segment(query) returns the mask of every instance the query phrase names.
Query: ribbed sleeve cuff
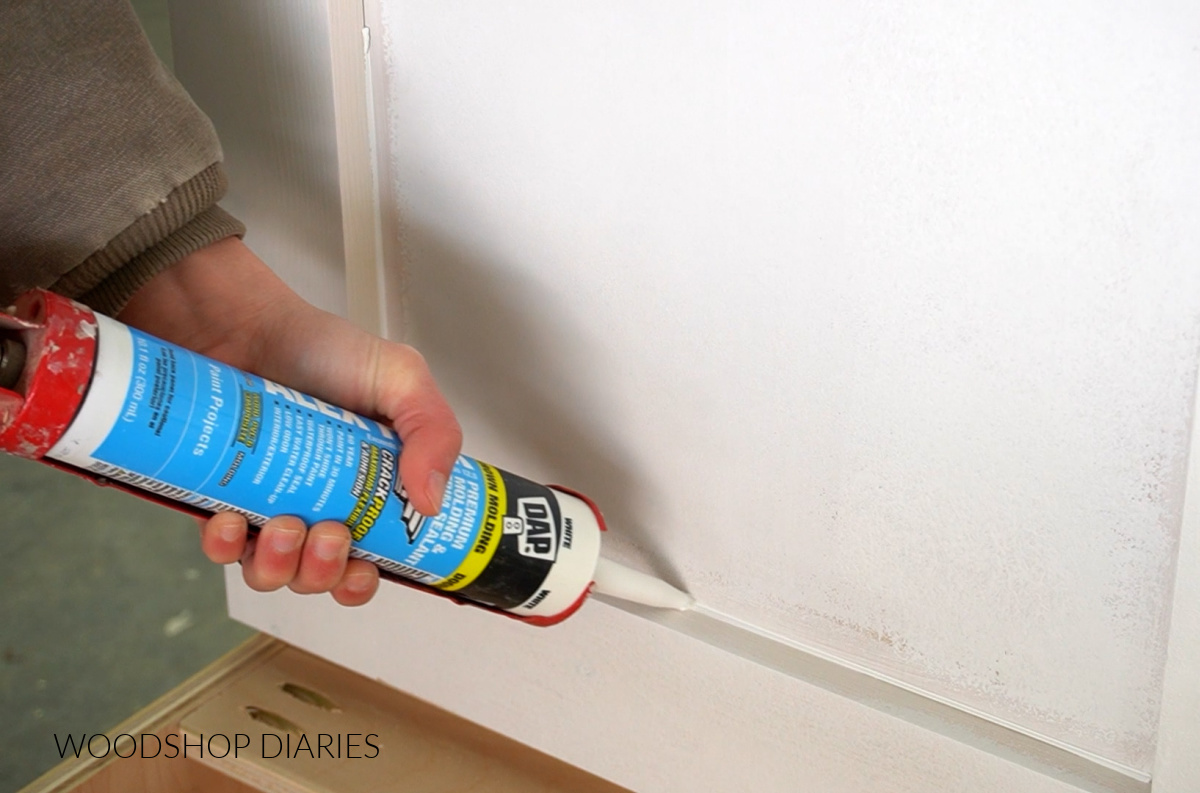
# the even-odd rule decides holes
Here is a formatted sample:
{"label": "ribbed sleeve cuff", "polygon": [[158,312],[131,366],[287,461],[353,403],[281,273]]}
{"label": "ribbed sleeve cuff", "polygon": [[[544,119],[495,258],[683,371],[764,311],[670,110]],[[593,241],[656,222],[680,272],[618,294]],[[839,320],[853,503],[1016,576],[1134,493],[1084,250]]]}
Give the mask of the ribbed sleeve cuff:
{"label": "ribbed sleeve cuff", "polygon": [[176,189],[152,211],[138,219],[105,246],[60,279],[51,288],[55,291],[78,300],[103,313],[114,315],[121,310],[133,294],[156,275],[194,251],[231,236],[242,236],[246,232],[243,224],[215,204],[224,193],[227,183],[220,163],[215,163]]}

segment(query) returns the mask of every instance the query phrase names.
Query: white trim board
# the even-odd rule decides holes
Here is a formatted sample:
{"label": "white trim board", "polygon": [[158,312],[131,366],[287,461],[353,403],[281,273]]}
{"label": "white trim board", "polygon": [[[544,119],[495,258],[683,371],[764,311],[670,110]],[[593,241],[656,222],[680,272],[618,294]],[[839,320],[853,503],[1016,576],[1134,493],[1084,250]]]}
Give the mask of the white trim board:
{"label": "white trim board", "polygon": [[[964,790],[983,793],[1150,790],[1145,781],[823,658],[754,635],[702,613],[643,617],[596,598],[560,627],[537,629],[397,586],[385,586],[367,607],[345,611],[326,598],[303,598],[286,591],[263,595],[247,590],[236,567],[228,569],[227,580],[231,613],[244,622],[345,666],[381,680],[636,791],[797,790],[802,783],[832,793],[898,793]],[[721,745],[696,745],[692,724],[704,724],[704,735],[720,734]]]}
{"label": "white trim board", "polygon": [[331,60],[344,246],[348,318],[372,334],[387,335],[384,301],[381,228],[379,220],[378,183],[376,173],[375,126],[370,58],[370,32],[366,23],[364,6],[357,2],[330,2],[328,23]]}
{"label": "white trim board", "polygon": [[389,154],[390,134],[388,112],[378,112],[385,99],[389,82],[380,5],[376,0],[362,0],[366,35],[370,43],[367,53],[366,76],[367,89],[372,99],[366,107],[373,158],[372,163],[376,191],[374,195],[378,240],[378,273],[382,319],[390,338],[401,340],[407,337],[408,323],[404,305],[408,287],[404,265],[405,257],[402,245],[401,215],[394,190],[382,188],[394,182],[391,158]]}
{"label": "white trim board", "polygon": [[1061,743],[936,696],[815,647],[802,645],[702,605],[687,613],[651,609],[613,600],[608,603],[715,647],[960,742],[1089,791],[1120,793],[1145,793],[1150,790],[1150,775],[1110,762],[1091,753]]}
{"label": "white trim board", "polygon": [[343,213],[342,206],[356,207],[355,193],[340,185],[354,173],[344,161],[354,152],[345,136],[339,138],[334,128],[353,116],[335,103],[333,62],[342,62],[344,54],[331,52],[327,0],[304,0],[280,4],[215,0],[203,3],[169,3],[176,76],[213,122],[222,144],[230,188],[221,205],[247,224],[246,244],[302,296],[320,308],[345,316],[347,309],[347,266],[366,257],[357,253],[359,235],[343,233],[343,219],[352,219],[355,229],[367,215],[358,211]]}
{"label": "white trim board", "polygon": [[372,333],[386,336],[374,142],[375,131],[363,4],[352,0],[310,0],[285,4],[246,5],[222,0],[204,4],[171,4],[173,35],[179,46],[177,74],[195,100],[212,118],[222,141],[231,187],[224,205],[248,224],[247,244],[305,298],[320,308],[342,315]]}
{"label": "white trim board", "polygon": [[1200,454],[1195,453],[1200,417],[1194,408],[1186,492],[1177,562],[1171,621],[1152,788],[1154,793],[1192,793],[1200,789]]}

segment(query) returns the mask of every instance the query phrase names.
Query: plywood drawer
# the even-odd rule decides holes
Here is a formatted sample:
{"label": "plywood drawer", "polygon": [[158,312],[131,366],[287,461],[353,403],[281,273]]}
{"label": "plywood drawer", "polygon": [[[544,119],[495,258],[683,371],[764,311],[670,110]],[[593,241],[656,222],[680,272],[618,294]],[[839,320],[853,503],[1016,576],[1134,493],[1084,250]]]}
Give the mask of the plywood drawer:
{"label": "plywood drawer", "polygon": [[350,793],[386,790],[420,793],[483,791],[534,793],[619,793],[624,790],[488,730],[279,641],[261,635],[240,646],[91,744],[92,754],[84,747],[78,759],[71,757],[25,788],[23,793],[125,793],[136,790],[244,793],[249,791]]}

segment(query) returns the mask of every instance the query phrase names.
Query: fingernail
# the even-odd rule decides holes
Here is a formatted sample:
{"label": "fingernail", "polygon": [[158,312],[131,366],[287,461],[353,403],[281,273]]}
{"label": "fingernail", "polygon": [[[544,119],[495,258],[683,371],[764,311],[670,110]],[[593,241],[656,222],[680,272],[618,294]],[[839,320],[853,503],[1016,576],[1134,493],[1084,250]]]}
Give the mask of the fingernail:
{"label": "fingernail", "polygon": [[298,528],[278,528],[272,531],[270,541],[271,549],[279,553],[289,553],[297,550],[303,541],[304,531]]}
{"label": "fingernail", "polygon": [[446,476],[439,471],[434,470],[430,474],[428,480],[427,494],[434,505],[435,513],[441,510],[444,493],[447,482]]}
{"label": "fingernail", "polygon": [[236,542],[242,538],[244,531],[240,522],[241,521],[227,520],[222,522],[218,532],[221,539],[226,542]]}
{"label": "fingernail", "polygon": [[316,557],[326,561],[331,561],[345,555],[348,545],[347,541],[344,537],[334,536],[322,536],[317,538],[313,550]]}
{"label": "fingernail", "polygon": [[359,593],[366,591],[373,585],[374,577],[371,573],[356,573],[347,578],[345,584],[346,589],[352,592]]}

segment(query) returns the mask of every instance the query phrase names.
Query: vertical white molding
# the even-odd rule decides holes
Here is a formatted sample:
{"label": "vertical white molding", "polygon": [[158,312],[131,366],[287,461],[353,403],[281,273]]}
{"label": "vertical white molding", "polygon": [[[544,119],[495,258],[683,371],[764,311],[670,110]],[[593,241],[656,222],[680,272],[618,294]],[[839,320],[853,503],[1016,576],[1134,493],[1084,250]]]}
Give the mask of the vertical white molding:
{"label": "vertical white molding", "polygon": [[1152,776],[1152,793],[1193,793],[1200,790],[1200,454],[1196,454],[1198,410],[1194,406],[1186,492],[1177,559],[1176,574],[1155,761]]}
{"label": "vertical white molding", "polygon": [[406,280],[402,241],[402,216],[393,187],[395,183],[392,171],[389,118],[386,99],[390,95],[388,66],[381,0],[363,0],[364,12],[370,38],[370,48],[367,54],[366,70],[367,93],[370,98],[368,109],[376,190],[377,279],[382,307],[384,335],[395,340],[402,340],[406,337],[407,321],[405,308]]}
{"label": "vertical white molding", "polygon": [[222,144],[230,186],[222,205],[247,224],[246,243],[301,296],[319,307],[344,316],[347,311],[344,261],[358,261],[345,253],[355,241],[348,236],[343,244],[343,217],[361,214],[353,212],[355,191],[339,187],[351,171],[340,163],[343,137],[333,129],[354,115],[340,105],[354,90],[337,91],[338,107],[331,72],[344,71],[341,56],[336,69],[330,64],[331,42],[343,37],[330,31],[330,0],[291,0],[287,3],[246,3],[235,0],[210,0],[204,3],[172,2],[169,7],[176,76],[215,125]]}
{"label": "vertical white molding", "polygon": [[373,119],[368,71],[368,32],[361,0],[328,0],[329,42],[332,72],[338,175],[341,202],[348,317],[361,327],[376,335],[385,335],[386,329],[381,291],[380,238],[378,218],[378,194],[374,168]]}

